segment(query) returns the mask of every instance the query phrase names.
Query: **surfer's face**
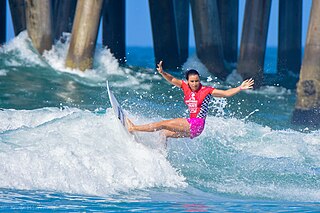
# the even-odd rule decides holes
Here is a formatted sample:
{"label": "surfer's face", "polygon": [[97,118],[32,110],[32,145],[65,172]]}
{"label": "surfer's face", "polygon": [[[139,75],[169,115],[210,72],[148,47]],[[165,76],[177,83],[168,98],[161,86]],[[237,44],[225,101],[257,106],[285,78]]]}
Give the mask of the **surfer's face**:
{"label": "surfer's face", "polygon": [[198,90],[198,89],[200,85],[200,79],[198,75],[189,75],[188,82],[188,84],[192,91],[194,91]]}

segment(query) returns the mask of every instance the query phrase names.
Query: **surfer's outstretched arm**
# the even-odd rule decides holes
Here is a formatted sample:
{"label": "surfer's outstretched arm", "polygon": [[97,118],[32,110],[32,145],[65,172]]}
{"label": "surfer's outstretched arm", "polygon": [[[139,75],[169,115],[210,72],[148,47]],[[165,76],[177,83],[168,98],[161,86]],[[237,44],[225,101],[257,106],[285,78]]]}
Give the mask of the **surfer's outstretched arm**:
{"label": "surfer's outstretched arm", "polygon": [[178,79],[174,77],[168,73],[164,72],[162,66],[163,61],[160,61],[159,64],[157,64],[158,67],[157,68],[158,72],[170,83],[180,88],[182,84],[182,80]]}
{"label": "surfer's outstretched arm", "polygon": [[238,93],[243,90],[245,90],[252,89],[254,84],[254,80],[251,78],[242,82],[242,84],[240,86],[226,90],[222,90],[216,89],[212,91],[212,95],[215,97],[230,97]]}

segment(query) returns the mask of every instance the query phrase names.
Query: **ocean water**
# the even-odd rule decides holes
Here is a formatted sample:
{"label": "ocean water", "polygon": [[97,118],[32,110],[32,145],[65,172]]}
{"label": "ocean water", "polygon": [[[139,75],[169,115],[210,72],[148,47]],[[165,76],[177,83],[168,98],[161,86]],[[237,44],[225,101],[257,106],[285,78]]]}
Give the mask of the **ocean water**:
{"label": "ocean water", "polygon": [[[314,212],[320,211],[320,131],[292,125],[290,121],[295,102],[295,91],[276,86],[266,86],[254,91],[246,91],[228,99],[213,99],[203,134],[195,139],[169,139],[166,149],[159,133],[139,133],[140,144],[125,135],[115,119],[106,92],[106,80],[110,81],[110,86],[132,120],[138,124],[184,116],[188,115],[181,90],[171,86],[155,72],[152,47],[131,47],[127,49],[127,65],[121,67],[108,50],[97,46],[93,69],[85,72],[65,68],[64,64],[70,37],[66,35],[66,43],[59,42],[42,57],[35,52],[25,31],[0,48],[0,212],[16,211],[31,212],[60,211],[77,212],[81,211],[136,212]],[[238,84],[241,79],[234,70],[225,83],[210,75],[191,50],[189,60],[183,65],[183,69],[196,68],[201,72],[203,84],[225,89]],[[269,47],[265,63],[268,72],[275,72],[276,50]],[[182,73],[171,71],[173,75],[182,78]]]}

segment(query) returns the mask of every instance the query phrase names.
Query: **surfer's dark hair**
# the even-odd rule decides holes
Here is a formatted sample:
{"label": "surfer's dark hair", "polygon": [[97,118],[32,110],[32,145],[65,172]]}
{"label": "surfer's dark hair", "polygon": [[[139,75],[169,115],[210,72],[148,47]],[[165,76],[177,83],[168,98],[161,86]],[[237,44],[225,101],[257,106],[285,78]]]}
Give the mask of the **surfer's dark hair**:
{"label": "surfer's dark hair", "polygon": [[188,81],[190,75],[196,75],[200,76],[199,72],[198,71],[194,69],[192,69],[188,70],[185,74],[185,77]]}

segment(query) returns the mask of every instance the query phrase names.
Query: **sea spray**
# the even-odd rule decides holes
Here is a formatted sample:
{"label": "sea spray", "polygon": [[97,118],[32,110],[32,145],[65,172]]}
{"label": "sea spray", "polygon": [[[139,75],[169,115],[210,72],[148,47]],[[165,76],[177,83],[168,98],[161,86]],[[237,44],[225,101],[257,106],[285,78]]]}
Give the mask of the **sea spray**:
{"label": "sea spray", "polygon": [[[280,206],[282,200],[297,201],[319,201],[319,131],[291,126],[290,120],[295,101],[295,91],[275,86],[269,86],[251,91],[244,91],[231,98],[225,99],[216,99],[211,106],[203,134],[192,140],[188,138],[168,140],[167,157],[160,152],[157,145],[159,133],[140,133],[145,145],[133,143],[130,138],[118,138],[122,131],[116,127],[105,90],[105,83],[108,79],[120,103],[134,121],[139,124],[144,124],[149,122],[188,116],[187,108],[184,104],[181,90],[168,84],[155,70],[152,55],[146,55],[146,60],[152,62],[149,68],[118,65],[107,49],[97,46],[93,70],[83,73],[76,71],[67,72],[57,66],[65,61],[63,55],[67,50],[67,44],[56,45],[52,52],[48,51],[48,56],[39,56],[30,45],[28,38],[24,36],[22,40],[15,39],[1,48],[0,55],[1,74],[0,79],[0,114],[1,130],[0,135],[1,187],[9,188],[19,194],[19,189],[29,189],[20,193],[42,194],[37,190],[92,194],[97,195],[122,192],[134,197],[133,191],[141,189],[149,194],[155,192],[163,199],[157,191],[166,190],[170,193],[188,197],[184,187],[198,189],[197,198],[204,193],[225,198],[274,200]],[[220,81],[210,74],[201,78],[203,84],[222,89],[230,88],[231,84]],[[184,70],[170,73],[182,79]],[[244,206],[255,206],[254,202],[244,201]],[[199,67],[191,65],[185,68],[201,69],[201,65],[198,60]],[[190,56],[190,65],[197,60]],[[2,190],[2,197],[6,196],[7,190]],[[206,198],[205,203],[210,203],[210,198]]]}
{"label": "sea spray", "polygon": [[315,201],[319,200],[320,190],[320,179],[318,171],[320,164],[320,159],[317,154],[320,147],[320,137],[319,131],[307,133],[303,133],[291,130],[273,130],[268,127],[264,127],[254,123],[232,118],[214,117],[208,116],[206,123],[206,127],[204,132],[197,140],[187,141],[181,139],[180,144],[177,140],[171,143],[169,158],[171,163],[176,167],[181,168],[182,173],[188,180],[190,184],[205,191],[217,193],[230,194],[247,197],[266,199],[296,200],[303,201]]}
{"label": "sea spray", "polygon": [[[35,114],[33,118],[25,116],[23,121],[19,121],[11,131],[2,132],[0,136],[0,157],[2,172],[0,176],[1,188],[9,188],[39,190],[52,190],[64,192],[100,195],[126,191],[136,189],[144,189],[152,187],[186,187],[185,178],[176,171],[159,151],[137,143],[131,137],[125,137],[121,130],[111,109],[106,110],[106,114],[100,115],[87,111],[69,109],[67,113],[56,109],[31,111],[17,112],[16,113]],[[43,117],[51,117],[51,119],[43,119],[35,116],[41,112]],[[30,118],[38,120],[37,124],[31,122]],[[9,111],[13,116],[17,117],[14,111]]]}

